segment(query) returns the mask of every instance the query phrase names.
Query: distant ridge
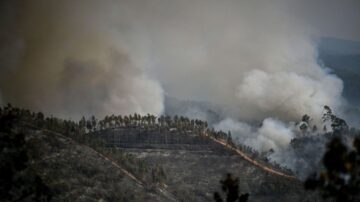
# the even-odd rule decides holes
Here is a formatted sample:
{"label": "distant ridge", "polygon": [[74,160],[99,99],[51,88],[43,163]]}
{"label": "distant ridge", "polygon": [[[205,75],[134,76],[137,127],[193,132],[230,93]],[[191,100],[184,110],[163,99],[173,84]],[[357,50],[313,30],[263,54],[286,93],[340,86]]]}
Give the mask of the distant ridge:
{"label": "distant ridge", "polygon": [[340,55],[356,55],[360,54],[360,41],[358,41],[342,39],[327,37],[322,37],[319,42],[318,47],[320,54]]}
{"label": "distant ridge", "polygon": [[321,39],[318,45],[319,55],[319,59],[322,64],[326,67],[331,69],[337,76],[343,80],[344,84],[343,96],[345,97],[350,104],[359,106],[360,102],[360,41],[355,41],[347,40],[332,38],[325,38],[327,37]]}

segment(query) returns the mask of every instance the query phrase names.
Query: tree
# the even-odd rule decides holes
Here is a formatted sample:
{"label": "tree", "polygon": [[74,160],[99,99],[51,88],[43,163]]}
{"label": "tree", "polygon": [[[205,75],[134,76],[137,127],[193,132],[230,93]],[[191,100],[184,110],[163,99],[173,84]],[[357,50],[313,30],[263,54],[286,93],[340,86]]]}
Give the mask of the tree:
{"label": "tree", "polygon": [[160,126],[160,127],[164,127],[163,126],[164,119],[162,114],[159,118],[158,116],[158,122]]}
{"label": "tree", "polygon": [[123,119],[121,115],[118,116],[119,127],[121,127],[123,124]]}
{"label": "tree", "polygon": [[[349,128],[345,120],[342,119],[333,114],[331,108],[325,105],[324,108],[324,112],[322,118],[324,123],[326,122],[330,122],[331,125],[330,125],[334,133],[337,134],[344,132],[347,132]],[[326,133],[326,128],[324,125],[324,130]]]}
{"label": "tree", "polygon": [[39,111],[36,115],[36,125],[39,127],[43,127],[44,125],[44,114],[40,112]]}
{"label": "tree", "polygon": [[105,128],[105,124],[103,120],[101,120],[100,122],[99,120],[99,124],[100,130],[106,129]]}
{"label": "tree", "polygon": [[[240,202],[244,202],[248,201],[249,195],[248,193],[242,194],[240,196],[239,191],[239,180],[237,177],[235,178],[231,175],[233,174],[228,173],[225,178],[225,179],[220,181],[222,189],[222,190],[226,195],[226,202],[236,202],[236,201]],[[223,200],[218,192],[215,192],[214,195],[214,200],[217,202],[223,202]]]}
{"label": "tree", "polygon": [[336,137],[329,142],[327,146],[327,150],[323,158],[323,162],[325,170],[319,173],[312,174],[305,182],[305,188],[312,190],[319,190],[322,194],[324,198],[330,198],[334,199],[339,202],[345,202],[360,201],[360,139],[355,137],[353,144],[354,149],[350,151],[347,146],[343,144],[340,138]]}
{"label": "tree", "polygon": [[176,127],[180,129],[180,120],[178,116],[179,115],[175,115],[173,119],[174,119],[174,123]]}
{"label": "tree", "polygon": [[347,123],[343,119],[336,117],[334,117],[332,121],[331,128],[332,126],[333,131],[339,133],[348,131],[348,127]]}
{"label": "tree", "polygon": [[226,141],[229,145],[234,146],[234,144],[232,140],[232,136],[230,131],[229,130],[226,136]]}
{"label": "tree", "polygon": [[91,124],[94,131],[96,130],[97,126],[97,121],[94,115],[91,117]]}
{"label": "tree", "polygon": [[318,130],[316,125],[314,125],[312,129],[313,134],[314,133],[318,131],[316,130]]}
{"label": "tree", "polygon": [[170,116],[166,115],[168,116],[165,116],[165,121],[167,125],[167,127],[171,127],[172,120]]}
{"label": "tree", "polygon": [[115,123],[115,116],[113,113],[109,118],[109,126],[110,128],[114,127]]}
{"label": "tree", "polygon": [[84,116],[83,116],[79,122],[79,127],[81,128],[85,128],[86,124],[86,120]]}
{"label": "tree", "polygon": [[156,118],[154,115],[150,115],[150,124],[153,128],[155,126]]}
{"label": "tree", "polygon": [[0,118],[0,184],[0,197],[1,201],[50,201],[51,197],[52,197],[51,192],[47,185],[43,182],[41,178],[35,171],[30,162],[29,156],[24,134],[18,132],[14,132],[12,124],[17,120],[11,113]]}
{"label": "tree", "polygon": [[310,130],[310,125],[311,119],[309,115],[306,114],[302,116],[301,121],[299,124],[299,128],[302,134],[307,134]]}
{"label": "tree", "polygon": [[304,116],[303,114],[302,121],[308,124],[310,123],[310,116],[306,114]]}
{"label": "tree", "polygon": [[124,116],[124,120],[123,118],[125,126],[125,127],[129,127],[130,120],[129,120],[128,116]]}
{"label": "tree", "polygon": [[92,129],[92,124],[91,120],[87,120],[86,123],[86,127],[88,131],[91,131]]}

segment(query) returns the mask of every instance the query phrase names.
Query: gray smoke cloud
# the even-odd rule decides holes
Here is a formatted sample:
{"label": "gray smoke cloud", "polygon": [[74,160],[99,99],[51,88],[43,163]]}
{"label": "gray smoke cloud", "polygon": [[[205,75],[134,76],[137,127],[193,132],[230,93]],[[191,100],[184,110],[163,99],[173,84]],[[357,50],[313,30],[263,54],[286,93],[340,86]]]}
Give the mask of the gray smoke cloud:
{"label": "gray smoke cloud", "polygon": [[16,105],[55,114],[60,116],[78,118],[83,115],[87,116],[93,114],[100,116],[107,114],[147,113],[160,114],[163,110],[163,91],[159,82],[146,75],[147,68],[129,54],[128,37],[132,37],[132,29],[126,14],[122,14],[115,1],[73,1],[37,0],[35,1],[1,1],[1,18],[4,23],[1,28],[0,67],[0,88],[4,102],[10,102]]}
{"label": "gray smoke cloud", "polygon": [[162,4],[157,6],[150,5],[151,9],[162,18],[155,18],[144,32],[152,33],[152,63],[155,68],[154,73],[164,85],[164,89],[171,96],[189,100],[194,99],[214,103],[222,108],[226,116],[247,121],[260,120],[270,117],[276,117],[283,120],[297,119],[305,113],[315,116],[320,116],[323,105],[329,105],[338,110],[342,103],[341,93],[343,88],[342,81],[334,75],[329,74],[318,64],[317,57],[316,44],[312,37],[312,32],[310,27],[287,12],[286,6],[292,5],[283,1],[269,2],[264,1],[240,2],[228,1],[224,2],[212,1],[196,1],[190,5],[183,3]]}
{"label": "gray smoke cloud", "polygon": [[[143,12],[138,19],[144,23],[138,28],[149,35],[151,43],[147,43],[151,56],[149,62],[154,70],[152,74],[160,80],[169,96],[175,97],[185,100],[205,101],[213,104],[221,109],[221,117],[227,117],[213,127],[226,131],[230,130],[241,143],[249,145],[260,151],[267,151],[271,148],[277,150],[286,148],[295,134],[292,127],[288,122],[298,120],[305,114],[309,114],[315,121],[320,121],[323,105],[329,105],[340,114],[344,101],[341,95],[343,87],[342,81],[319,64],[318,60],[315,30],[298,16],[292,15],[290,8],[299,3],[292,1],[200,1],[168,3],[161,1],[156,1],[160,4],[153,3],[145,4],[148,12]],[[245,122],[262,121],[262,127],[255,128]],[[149,11],[157,14],[152,16]],[[151,20],[147,20],[150,14]],[[204,115],[198,112],[198,116]]]}
{"label": "gray smoke cloud", "polygon": [[[260,150],[284,148],[294,136],[287,121],[298,120],[304,113],[308,114],[316,120],[320,120],[322,105],[329,105],[336,111],[341,111],[344,101],[341,95],[343,87],[342,81],[318,63],[315,29],[298,15],[293,15],[294,6],[299,6],[299,2],[294,0],[279,0],[271,1],[263,0],[241,1],[195,0],[176,1],[154,0],[150,1],[110,0],[105,1],[89,0],[70,1],[40,0],[2,1],[2,17],[0,58],[1,72],[0,88],[4,102],[12,102],[18,105],[66,116],[75,116],[91,114],[100,115],[112,113],[162,113],[164,108],[164,91],[168,96],[186,100],[204,101],[221,109],[221,117],[229,117],[215,126],[224,130],[235,129],[241,141]],[[264,121],[261,128],[253,128],[245,122]],[[186,112],[192,116],[204,117],[207,113],[197,112]]]}
{"label": "gray smoke cloud", "polygon": [[260,127],[254,127],[249,124],[242,122],[232,120],[228,118],[213,126],[218,130],[227,131],[227,130],[231,132],[233,137],[234,137],[235,141],[249,146],[261,152],[266,152],[272,149],[276,151],[287,147],[292,139],[295,137],[295,132],[294,127],[290,124],[286,124],[279,120],[272,118],[266,118],[262,123]]}

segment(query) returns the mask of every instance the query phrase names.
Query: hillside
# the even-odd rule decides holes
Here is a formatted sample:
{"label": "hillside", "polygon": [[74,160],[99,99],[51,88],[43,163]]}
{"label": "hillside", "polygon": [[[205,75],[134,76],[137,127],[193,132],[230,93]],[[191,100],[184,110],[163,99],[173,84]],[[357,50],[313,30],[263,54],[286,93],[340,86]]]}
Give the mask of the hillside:
{"label": "hillside", "polygon": [[[293,177],[284,170],[280,170],[256,157],[255,153],[248,152],[244,148],[235,146],[226,134],[220,131],[204,130],[206,123],[199,120],[188,120],[195,125],[186,129],[187,118],[182,117],[177,122],[182,128],[166,127],[173,125],[176,118],[160,117],[158,122],[152,122],[153,118],[149,115],[137,120],[136,115],[122,120],[129,120],[112,125],[111,116],[97,122],[95,128],[90,127],[91,122],[82,120],[78,124],[72,121],[63,120],[52,117],[45,118],[41,113],[34,113],[9,106],[2,111],[1,126],[1,136],[4,140],[17,134],[23,134],[24,143],[29,161],[27,170],[31,170],[39,177],[50,194],[52,201],[212,201],[214,192],[220,190],[219,181],[228,172],[240,178],[240,193],[250,193],[250,201],[313,201],[318,197],[310,192],[305,192],[302,182]],[[5,125],[7,117],[11,117],[10,126]],[[18,191],[16,186],[11,189]]]}
{"label": "hillside", "polygon": [[223,177],[225,173],[232,173],[240,178],[240,191],[250,193],[251,201],[305,201],[313,197],[306,194],[302,187],[302,183],[294,178],[280,176],[266,171],[241,157],[237,153],[206,137],[202,137],[192,134],[179,133],[175,131],[171,132],[143,131],[141,132],[137,129],[114,129],[100,132],[99,135],[106,139],[109,146],[115,146],[133,155],[149,164],[157,165],[161,165],[168,177],[165,181],[169,191],[173,193],[178,200],[183,201],[211,201],[213,193],[219,189],[218,181]]}
{"label": "hillside", "polygon": [[104,155],[85,145],[80,144],[70,138],[52,131],[41,129],[41,130],[19,123],[15,125],[15,130],[20,130],[25,133],[25,142],[30,158],[31,166],[39,175],[51,191],[52,197],[52,201],[172,201],[172,198],[151,187],[145,185],[120,165],[114,162]]}

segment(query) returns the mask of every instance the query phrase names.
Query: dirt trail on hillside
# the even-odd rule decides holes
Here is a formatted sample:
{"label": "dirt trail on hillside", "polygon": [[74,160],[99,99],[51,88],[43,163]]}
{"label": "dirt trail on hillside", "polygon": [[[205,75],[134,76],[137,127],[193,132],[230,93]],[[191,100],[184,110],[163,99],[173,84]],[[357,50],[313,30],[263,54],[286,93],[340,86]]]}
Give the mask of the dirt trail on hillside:
{"label": "dirt trail on hillside", "polygon": [[[53,131],[47,130],[43,130],[49,132],[73,142],[84,147],[85,147],[94,152],[104,159],[108,161],[114,166],[124,173],[127,176],[136,182],[136,184],[144,188],[144,185],[138,178],[115,162],[115,161],[99,152],[92,148],[86,145],[80,144],[71,138],[55,132]],[[157,187],[158,191],[171,201],[177,201],[175,197],[171,193],[166,190],[159,187]]]}
{"label": "dirt trail on hillside", "polygon": [[[110,161],[112,165],[119,169],[120,170],[126,175],[135,181],[139,186],[144,187],[143,183],[137,178],[132,174],[123,168],[113,160],[110,158],[104,155],[92,148],[85,145],[81,145],[84,146],[96,153],[100,156],[108,161]],[[157,187],[158,191],[164,195],[164,196],[172,201],[177,201],[173,195],[174,194],[172,194],[166,190],[159,187]],[[165,186],[167,186],[166,184]]]}
{"label": "dirt trail on hillside", "polygon": [[[295,176],[289,175],[273,169],[267,166],[263,165],[250,157],[239,149],[236,149],[230,146],[225,142],[223,140],[219,140],[210,136],[206,134],[204,134],[212,140],[218,143],[235,152],[249,162],[254,165],[260,168],[269,173],[280,176],[285,177],[289,179],[297,179]],[[139,185],[143,187],[143,183],[132,174],[123,168],[114,161],[108,157],[104,155],[92,148],[86,145],[81,145],[88,148],[96,153],[103,158],[111,162],[112,164],[113,165],[119,169],[126,175],[132,179]],[[162,189],[158,187],[158,190],[166,196],[170,198],[175,201],[176,201],[175,197],[173,197],[171,193],[168,192],[164,189]],[[76,141],[72,139],[56,132],[47,130],[49,132],[51,132],[62,137],[70,140],[74,142]]]}
{"label": "dirt trail on hillside", "polygon": [[206,134],[207,137],[231,150],[236,152],[239,155],[252,164],[264,170],[265,171],[270,173],[276,175],[284,177],[291,179],[297,179],[295,176],[289,175],[273,169],[267,166],[263,165],[255,160],[251,158],[246,154],[240,150],[238,149],[236,149],[230,146],[225,142],[212,137]]}
{"label": "dirt trail on hillside", "polygon": [[[108,161],[114,166],[121,171],[127,176],[131,179],[139,186],[145,189],[144,184],[138,178],[115,162],[115,161],[99,152],[92,148],[86,145],[80,144],[71,138],[63,135],[54,131],[49,130],[45,129],[40,129],[28,123],[24,122],[21,122],[24,124],[34,129],[43,131],[48,132],[57,136],[65,139],[75,144],[79,145],[88,149],[92,151],[98,155],[102,158]],[[166,197],[170,201],[178,201],[173,194],[169,192],[165,189],[163,189],[159,187],[157,187],[157,190]],[[166,186],[168,185],[163,185]]]}

